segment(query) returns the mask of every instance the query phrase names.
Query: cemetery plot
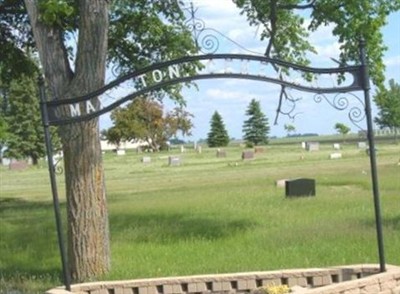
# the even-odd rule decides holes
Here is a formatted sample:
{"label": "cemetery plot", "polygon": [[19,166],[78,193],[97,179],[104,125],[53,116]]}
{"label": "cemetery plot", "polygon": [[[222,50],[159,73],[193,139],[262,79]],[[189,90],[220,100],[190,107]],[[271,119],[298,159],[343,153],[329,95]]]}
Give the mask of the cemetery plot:
{"label": "cemetery plot", "polygon": [[297,196],[315,196],[316,193],[315,188],[315,180],[313,179],[300,178],[298,179],[289,180],[285,181],[285,189],[286,197]]}

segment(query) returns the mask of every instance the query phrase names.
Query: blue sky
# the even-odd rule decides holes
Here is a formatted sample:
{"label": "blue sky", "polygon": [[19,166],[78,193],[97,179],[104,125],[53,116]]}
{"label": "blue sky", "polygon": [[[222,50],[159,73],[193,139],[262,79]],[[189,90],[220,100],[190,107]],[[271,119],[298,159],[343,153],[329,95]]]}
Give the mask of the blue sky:
{"label": "blue sky", "polygon": [[[207,137],[210,125],[210,118],[214,111],[218,111],[222,116],[230,137],[242,138],[242,125],[245,118],[245,111],[251,99],[259,100],[263,111],[269,119],[271,129],[270,136],[285,136],[284,125],[288,123],[294,125],[297,133],[307,133],[330,134],[335,133],[334,126],[338,121],[347,125],[355,132],[359,130],[348,120],[348,111],[340,111],[333,109],[327,102],[316,103],[313,99],[313,95],[296,92],[292,92],[294,98],[299,98],[295,111],[296,115],[294,120],[286,116],[280,115],[277,125],[274,125],[279,92],[279,87],[273,84],[244,80],[222,79],[197,81],[198,91],[194,88],[185,89],[183,93],[187,103],[187,110],[194,114],[192,136],[183,139],[190,140],[196,140]],[[217,30],[248,49],[262,53],[265,49],[266,44],[259,41],[257,28],[249,26],[231,0],[198,0],[193,2],[198,7],[197,16],[205,21],[206,26]],[[388,48],[384,58],[386,66],[386,80],[393,78],[400,83],[400,11],[389,16],[388,23],[383,29],[384,41]],[[339,44],[331,32],[331,27],[325,27],[310,36],[311,41],[319,53],[311,58],[313,67],[338,67],[330,58],[339,58]],[[218,53],[244,53],[238,46],[219,38],[220,44]],[[101,127],[109,127],[109,120],[105,118]],[[164,101],[168,109],[173,106],[172,102]],[[353,105],[363,107],[356,100]],[[362,93],[356,93],[358,97],[363,98]],[[365,121],[361,121],[361,127],[365,126]],[[373,115],[377,112],[374,106]]]}

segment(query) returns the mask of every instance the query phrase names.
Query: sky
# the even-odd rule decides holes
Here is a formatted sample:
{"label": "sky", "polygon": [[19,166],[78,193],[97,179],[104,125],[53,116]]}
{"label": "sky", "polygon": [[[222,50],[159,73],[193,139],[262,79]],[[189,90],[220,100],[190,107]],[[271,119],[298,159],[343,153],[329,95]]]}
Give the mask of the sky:
{"label": "sky", "polygon": [[[270,126],[270,136],[287,136],[283,126],[288,123],[296,127],[296,133],[304,133],[331,134],[335,133],[334,125],[338,122],[346,124],[354,132],[360,130],[348,119],[349,107],[346,112],[333,109],[326,101],[314,102],[313,95],[296,91],[292,91],[293,98],[298,99],[293,114],[296,114],[294,118],[283,115],[279,116],[277,124],[274,124],[279,94],[279,86],[270,83],[233,79],[196,80],[198,91],[194,87],[184,88],[183,95],[186,101],[186,109],[194,115],[193,122],[192,136],[182,139],[193,141],[206,138],[210,128],[210,120],[214,111],[218,111],[222,117],[230,138],[242,139],[242,126],[246,118],[245,112],[252,98],[260,101],[261,109],[268,119]],[[267,44],[259,41],[259,30],[255,27],[250,27],[245,16],[241,16],[238,10],[231,0],[197,0],[193,3],[197,9],[196,16],[205,22],[206,27],[212,28],[229,37],[234,43],[218,35],[219,45],[217,53],[245,53],[238,44],[249,50],[264,53]],[[384,62],[386,66],[386,80],[393,79],[400,83],[400,11],[388,16],[388,23],[382,30],[384,41],[388,49],[384,57]],[[330,58],[339,59],[339,43],[332,33],[332,27],[327,26],[310,35],[310,40],[317,50],[318,54],[311,56],[311,67],[338,67]],[[101,129],[110,127],[109,116],[101,119]],[[349,100],[351,105],[363,108],[357,99]],[[175,106],[171,101],[164,101],[166,110],[170,109]],[[363,100],[363,95],[360,91],[355,94]],[[360,122],[362,129],[366,126],[365,120]],[[375,105],[373,107],[373,117],[377,113]],[[371,97],[375,94],[372,89]],[[283,109],[288,109],[289,105]]]}

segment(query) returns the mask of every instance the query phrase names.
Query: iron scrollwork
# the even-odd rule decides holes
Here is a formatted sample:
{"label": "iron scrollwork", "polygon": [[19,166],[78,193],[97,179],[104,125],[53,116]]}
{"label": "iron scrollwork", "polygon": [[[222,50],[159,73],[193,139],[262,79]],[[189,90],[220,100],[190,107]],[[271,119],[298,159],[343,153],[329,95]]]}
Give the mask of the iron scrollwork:
{"label": "iron scrollwork", "polygon": [[[314,102],[319,103],[325,101],[335,109],[340,111],[349,110],[348,115],[350,121],[357,127],[362,130],[365,129],[358,124],[365,119],[365,111],[362,110],[366,107],[365,106],[362,100],[357,96],[350,92],[345,93],[339,93],[334,95],[330,100],[327,95],[319,93],[314,95]],[[346,95],[350,96],[358,101],[361,106],[351,106],[349,99]]]}
{"label": "iron scrollwork", "polygon": [[250,53],[258,55],[263,55],[258,52],[253,51],[249,50],[243,46],[216,29],[206,27],[206,23],[195,15],[198,9],[193,7],[193,3],[191,3],[190,7],[184,9],[190,13],[190,18],[186,21],[185,25],[188,30],[192,35],[198,51],[204,54],[213,54],[217,52],[220,46],[220,43],[218,37],[222,37],[242,50]]}
{"label": "iron scrollwork", "polygon": [[186,25],[187,28],[193,35],[196,46],[198,50],[206,54],[212,54],[218,51],[219,47],[219,41],[217,37],[209,32],[213,29],[205,29],[205,22],[199,18],[195,17],[194,12],[191,15],[191,19],[187,20]]}
{"label": "iron scrollwork", "polygon": [[63,159],[63,157],[57,157],[59,158],[55,158],[53,165],[53,166],[55,173],[55,174],[60,175],[64,172],[64,170],[61,163],[62,163]]}

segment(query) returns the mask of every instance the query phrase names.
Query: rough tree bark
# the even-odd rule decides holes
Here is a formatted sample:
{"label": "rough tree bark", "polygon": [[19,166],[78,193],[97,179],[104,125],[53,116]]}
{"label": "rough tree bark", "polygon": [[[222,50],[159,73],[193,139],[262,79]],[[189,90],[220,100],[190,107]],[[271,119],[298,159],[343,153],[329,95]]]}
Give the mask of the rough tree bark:
{"label": "rough tree bark", "polygon": [[[90,280],[107,272],[110,266],[109,231],[103,168],[100,146],[98,119],[60,128],[63,147],[65,171],[68,224],[68,253],[69,264],[73,281],[78,282],[86,280]],[[56,27],[40,22],[38,7],[38,0],[24,0],[28,12],[36,44],[47,83],[55,99],[65,99],[86,94],[104,85],[107,48],[108,20],[108,3],[103,0],[79,1],[79,36],[74,71],[70,67],[62,36],[62,31]],[[97,99],[92,102],[96,103]]]}

